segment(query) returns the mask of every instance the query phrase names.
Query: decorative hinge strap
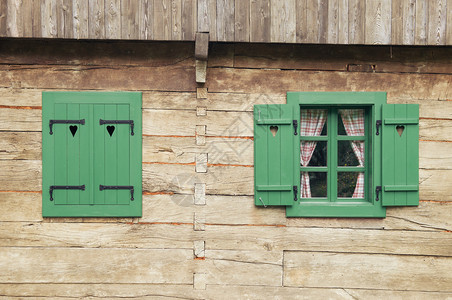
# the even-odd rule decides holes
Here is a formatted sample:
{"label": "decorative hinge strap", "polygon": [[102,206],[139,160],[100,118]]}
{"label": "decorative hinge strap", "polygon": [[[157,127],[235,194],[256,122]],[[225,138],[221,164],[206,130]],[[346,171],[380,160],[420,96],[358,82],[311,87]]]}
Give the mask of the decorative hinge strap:
{"label": "decorative hinge strap", "polygon": [[134,133],[134,121],[132,120],[106,120],[100,119],[99,123],[100,125],[109,124],[129,124],[131,129],[131,134],[133,137]]}
{"label": "decorative hinge strap", "polygon": [[85,190],[85,185],[75,186],[60,186],[52,185],[54,186],[50,186],[49,193],[50,191],[50,201],[53,201],[53,190],[59,189],[62,190]]}
{"label": "decorative hinge strap", "polygon": [[79,124],[84,125],[85,123],[85,119],[82,119],[78,120],[49,120],[50,134],[51,135],[53,135],[53,124]]}
{"label": "decorative hinge strap", "polygon": [[298,124],[297,120],[293,120],[294,134],[295,135],[297,135],[297,130]]}
{"label": "decorative hinge strap", "polygon": [[297,186],[293,186],[294,197],[294,201],[297,201],[298,199],[298,188]]}
{"label": "decorative hinge strap", "polygon": [[135,200],[134,199],[134,187],[132,186],[113,186],[99,185],[99,189],[100,191],[107,190],[130,190],[131,196],[131,201]]}

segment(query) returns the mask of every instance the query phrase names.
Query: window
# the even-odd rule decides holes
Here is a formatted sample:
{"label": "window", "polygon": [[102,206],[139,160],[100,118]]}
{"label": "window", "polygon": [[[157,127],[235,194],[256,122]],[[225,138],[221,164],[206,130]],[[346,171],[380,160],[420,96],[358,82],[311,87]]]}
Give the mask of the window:
{"label": "window", "polygon": [[141,172],[141,150],[142,146],[141,121],[141,92],[43,92],[42,132],[43,140],[43,207],[42,212],[44,217],[141,217],[141,199],[142,195]]}
{"label": "window", "polygon": [[386,104],[386,93],[313,93],[287,93],[287,104],[279,105],[255,105],[254,113],[255,125],[255,205],[260,206],[286,206],[286,216],[295,217],[385,217],[386,206],[418,205],[418,105]]}

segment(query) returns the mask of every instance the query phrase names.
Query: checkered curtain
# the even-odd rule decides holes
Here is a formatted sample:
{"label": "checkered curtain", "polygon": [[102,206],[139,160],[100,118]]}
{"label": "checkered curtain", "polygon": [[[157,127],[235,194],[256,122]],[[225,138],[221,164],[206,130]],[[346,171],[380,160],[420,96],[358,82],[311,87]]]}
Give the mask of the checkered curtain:
{"label": "checkered curtain", "polygon": [[[309,109],[305,109],[301,111],[300,132],[301,136],[320,136],[321,133],[326,120],[327,112],[326,110]],[[317,142],[313,141],[301,141],[301,147],[300,145],[301,155],[301,165],[305,167],[309,164],[313,153],[316,147]],[[311,198],[311,193],[309,176],[308,172],[301,172],[301,198]]]}
{"label": "checkered curtain", "polygon": [[[342,109],[344,110],[339,110],[347,135],[352,136],[364,136],[364,109]],[[364,166],[364,141],[351,141],[351,145],[354,152],[358,160],[360,166]],[[353,196],[353,198],[364,198],[364,173],[359,173]]]}

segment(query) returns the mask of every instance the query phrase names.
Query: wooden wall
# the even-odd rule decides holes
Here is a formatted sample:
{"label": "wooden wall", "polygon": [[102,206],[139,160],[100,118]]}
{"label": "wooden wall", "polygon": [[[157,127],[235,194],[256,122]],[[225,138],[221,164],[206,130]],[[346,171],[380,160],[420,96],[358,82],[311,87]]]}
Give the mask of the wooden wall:
{"label": "wooden wall", "polygon": [[[71,299],[75,297],[119,299],[127,298],[260,299],[272,298],[345,299],[444,299],[452,297],[452,155],[452,61],[451,48],[418,48],[355,46],[299,46],[256,44],[212,44],[206,86],[196,86],[193,43],[99,42],[4,40],[0,44],[0,213],[0,297],[11,299],[34,298]],[[389,208],[386,219],[286,218],[284,208],[256,208],[253,203],[253,104],[284,103],[286,91],[387,91],[389,103],[420,103],[420,207]],[[41,94],[43,90],[143,91],[143,218],[41,218]]]}
{"label": "wooden wall", "polygon": [[88,0],[1,0],[0,5],[0,37],[22,37],[84,39],[169,40],[194,40],[195,32],[210,32],[210,41],[345,44],[442,45],[452,45],[452,2],[448,0]]}

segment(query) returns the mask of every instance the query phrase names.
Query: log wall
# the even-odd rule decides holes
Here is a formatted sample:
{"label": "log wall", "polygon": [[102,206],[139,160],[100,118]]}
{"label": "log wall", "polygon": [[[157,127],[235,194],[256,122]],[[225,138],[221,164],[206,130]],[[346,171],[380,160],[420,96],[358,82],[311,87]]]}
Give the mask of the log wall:
{"label": "log wall", "polygon": [[448,0],[88,0],[1,0],[0,5],[0,37],[85,39],[116,40],[153,40],[194,41],[196,32],[210,32],[210,41],[241,42],[291,43],[352,44],[433,45],[452,45],[452,2]]}
{"label": "log wall", "polygon": [[[260,299],[275,297],[290,299],[375,299],[390,298],[413,299],[444,299],[452,297],[452,187],[449,183],[452,176],[452,49],[354,46],[299,46],[255,44],[211,44],[206,86],[196,86],[194,48],[192,43],[92,42],[3,40],[0,46],[0,297],[19,299],[26,297],[37,299],[107,298]],[[284,208],[256,208],[253,202],[253,133],[252,110],[254,104],[286,102],[286,91],[387,91],[389,103],[420,103],[420,207],[388,208],[386,219],[286,218]],[[41,218],[41,92],[45,90],[143,91],[143,218]]]}

